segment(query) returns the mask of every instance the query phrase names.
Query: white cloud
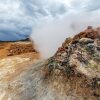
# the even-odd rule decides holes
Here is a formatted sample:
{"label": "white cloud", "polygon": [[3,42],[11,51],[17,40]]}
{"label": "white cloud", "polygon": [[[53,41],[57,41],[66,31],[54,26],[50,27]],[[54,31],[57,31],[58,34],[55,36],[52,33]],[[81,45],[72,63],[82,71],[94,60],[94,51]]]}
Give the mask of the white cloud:
{"label": "white cloud", "polygon": [[[6,30],[4,33],[3,30],[3,28],[0,28],[0,32],[2,32],[7,36],[6,31],[11,32],[10,31],[10,30],[15,29],[15,32],[18,32],[22,34],[24,33],[26,34],[30,34],[32,29],[33,28],[42,23],[45,18],[45,22],[48,21],[52,20],[52,19],[56,18],[56,19],[62,16],[68,15],[70,13],[78,13],[87,12],[89,13],[93,11],[98,10],[100,9],[100,5],[99,1],[97,2],[94,0],[62,0],[0,0],[0,25],[1,27],[5,27],[4,30]],[[27,32],[26,30],[27,28]]]}

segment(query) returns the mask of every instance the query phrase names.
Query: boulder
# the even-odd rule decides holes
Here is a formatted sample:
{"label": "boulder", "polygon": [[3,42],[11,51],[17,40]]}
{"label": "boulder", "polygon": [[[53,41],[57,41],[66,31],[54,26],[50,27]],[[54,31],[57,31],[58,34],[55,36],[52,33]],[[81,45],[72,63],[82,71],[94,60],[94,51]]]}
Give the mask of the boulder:
{"label": "boulder", "polygon": [[79,41],[79,43],[83,44],[87,44],[95,42],[93,41],[95,40],[88,38],[81,38]]}

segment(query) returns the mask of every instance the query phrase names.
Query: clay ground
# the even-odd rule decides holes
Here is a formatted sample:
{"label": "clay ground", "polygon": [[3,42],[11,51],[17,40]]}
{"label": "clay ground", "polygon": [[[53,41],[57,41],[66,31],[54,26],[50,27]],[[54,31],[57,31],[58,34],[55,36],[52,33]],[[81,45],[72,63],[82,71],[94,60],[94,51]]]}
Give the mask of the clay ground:
{"label": "clay ground", "polygon": [[[1,43],[0,41],[0,100],[20,100],[19,97],[21,96],[25,96],[26,98],[26,96],[22,94],[24,93],[23,90],[24,92],[23,88],[24,88],[22,84],[26,83],[25,84],[30,80],[28,80],[23,83],[23,82],[19,82],[20,79],[20,81],[22,80],[21,78],[21,74],[22,76],[24,72],[25,73],[30,69],[32,65],[38,61],[39,61],[40,56],[39,53],[29,51],[27,47],[25,48],[27,49],[25,53],[23,51],[22,53],[18,55],[8,56],[8,50],[12,44],[12,43],[5,42]],[[24,42],[25,43],[19,42],[18,41],[17,46],[19,43],[22,47],[22,45],[27,46],[25,45],[30,44],[31,47],[32,43]],[[18,96],[19,91],[22,92],[18,98]],[[16,95],[17,97],[13,96]],[[23,78],[24,80],[25,78],[25,77]],[[16,42],[15,45],[16,47]],[[24,100],[26,99],[21,99]],[[29,92],[28,90],[27,92]]]}
{"label": "clay ground", "polygon": [[[35,77],[33,72],[33,75],[31,71],[34,71],[35,70],[33,69],[38,67],[38,65],[34,66],[34,63],[39,62],[39,60],[33,59],[31,59],[30,55],[28,58],[26,55],[26,57],[22,55],[23,56],[18,56],[5,58],[0,60],[0,100],[32,100],[28,98],[30,98],[35,95],[31,94],[34,93],[34,84],[32,82]],[[40,63],[41,65],[41,62]]]}

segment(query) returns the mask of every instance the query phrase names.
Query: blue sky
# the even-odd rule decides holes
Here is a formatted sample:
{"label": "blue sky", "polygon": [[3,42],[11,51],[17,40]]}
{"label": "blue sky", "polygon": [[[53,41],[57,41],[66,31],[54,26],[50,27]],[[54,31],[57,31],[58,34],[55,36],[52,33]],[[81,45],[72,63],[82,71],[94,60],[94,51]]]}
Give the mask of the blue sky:
{"label": "blue sky", "polygon": [[0,0],[0,40],[18,40],[23,39],[28,35],[30,35],[36,26],[37,26],[43,22],[42,20],[51,20],[55,18],[60,18],[60,17],[68,15],[70,13],[82,13],[86,12],[89,13],[98,12],[100,9],[100,0]]}

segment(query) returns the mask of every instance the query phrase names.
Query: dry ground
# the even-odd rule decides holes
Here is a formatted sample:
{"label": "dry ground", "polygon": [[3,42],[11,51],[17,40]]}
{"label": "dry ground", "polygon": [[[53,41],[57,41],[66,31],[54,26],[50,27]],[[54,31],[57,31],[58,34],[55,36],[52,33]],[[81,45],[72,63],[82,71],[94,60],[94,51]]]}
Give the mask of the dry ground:
{"label": "dry ground", "polygon": [[[39,53],[34,52],[30,52],[30,51],[26,53],[21,53],[20,55],[8,56],[8,50],[13,43],[14,45],[14,43],[10,42],[0,42],[0,100],[20,100],[17,94],[20,93],[17,91],[22,91],[23,93],[23,85],[21,85],[25,83],[22,82],[22,83],[17,80],[20,80],[21,82],[22,78],[21,80],[21,75],[29,70],[33,64],[37,62],[40,58],[40,57]],[[26,45],[28,44],[33,45],[29,42],[17,42],[17,43],[15,42],[15,45],[17,44],[18,46],[18,44],[21,45]],[[13,96],[16,95],[17,95],[17,97]],[[24,96],[21,94],[20,94],[20,95]],[[23,80],[24,78],[25,78],[24,76]]]}

